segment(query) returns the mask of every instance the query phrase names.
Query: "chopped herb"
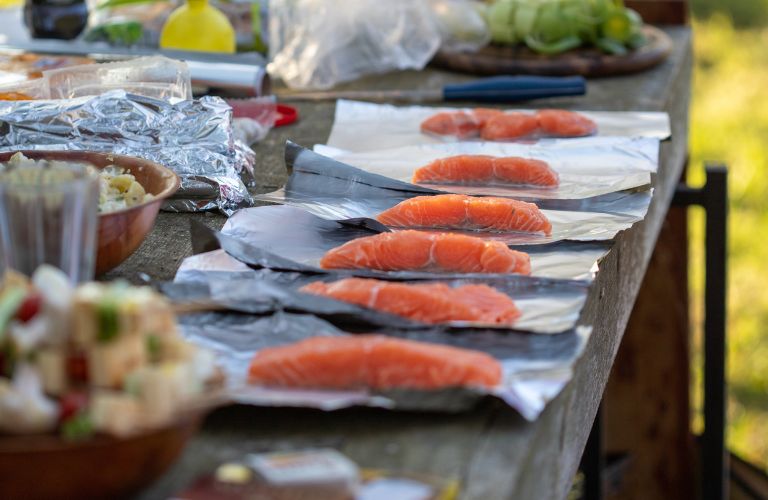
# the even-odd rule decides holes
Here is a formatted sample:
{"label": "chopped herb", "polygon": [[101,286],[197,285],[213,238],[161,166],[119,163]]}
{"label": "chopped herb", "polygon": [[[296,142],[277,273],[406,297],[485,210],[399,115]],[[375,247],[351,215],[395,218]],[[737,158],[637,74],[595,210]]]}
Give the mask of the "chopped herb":
{"label": "chopped herb", "polygon": [[4,292],[0,298],[0,339],[2,339],[8,324],[15,315],[27,295],[25,288],[21,287],[11,287]]}
{"label": "chopped herb", "polygon": [[119,313],[117,304],[109,301],[103,301],[97,307],[97,311],[98,326],[97,339],[102,342],[108,342],[116,338],[119,332]]}
{"label": "chopped herb", "polygon": [[156,363],[160,361],[161,355],[161,344],[159,336],[153,334],[149,334],[146,338],[146,344],[150,363]]}
{"label": "chopped herb", "polygon": [[90,417],[86,411],[81,411],[61,424],[61,434],[64,439],[70,441],[78,441],[86,439],[92,436],[95,432],[93,423]]}
{"label": "chopped herb", "polygon": [[18,359],[19,352],[16,343],[10,339],[0,342],[0,374],[5,376],[11,378],[14,372]]}

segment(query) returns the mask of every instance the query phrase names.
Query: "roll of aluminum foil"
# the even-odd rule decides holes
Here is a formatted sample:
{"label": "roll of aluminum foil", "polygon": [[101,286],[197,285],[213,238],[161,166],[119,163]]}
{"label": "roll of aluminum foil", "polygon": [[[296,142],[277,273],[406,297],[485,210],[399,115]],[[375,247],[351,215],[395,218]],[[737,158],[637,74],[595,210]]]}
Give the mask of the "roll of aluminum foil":
{"label": "roll of aluminum foil", "polygon": [[174,170],[181,177],[181,190],[162,207],[171,211],[198,211],[218,208],[228,214],[251,204],[251,197],[241,177],[252,173],[255,155],[249,147],[234,139],[231,107],[217,96],[171,102],[115,90],[100,95],[62,100],[21,101],[0,103],[0,150],[91,150],[145,158]]}

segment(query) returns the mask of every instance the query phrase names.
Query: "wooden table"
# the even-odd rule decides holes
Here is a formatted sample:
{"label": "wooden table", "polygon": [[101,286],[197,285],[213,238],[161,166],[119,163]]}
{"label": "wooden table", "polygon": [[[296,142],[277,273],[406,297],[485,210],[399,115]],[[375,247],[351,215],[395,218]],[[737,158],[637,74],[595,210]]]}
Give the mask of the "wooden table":
{"label": "wooden table", "polygon": [[[515,411],[490,400],[473,411],[459,414],[413,414],[370,409],[354,409],[325,413],[317,410],[234,407],[219,410],[208,418],[200,434],[191,443],[180,461],[168,474],[144,493],[143,498],[165,497],[185,486],[196,474],[211,470],[223,460],[240,458],[246,452],[326,446],[336,447],[363,466],[419,472],[460,479],[463,499],[563,499],[570,489],[627,324],[686,159],[691,65],[690,29],[669,28],[676,47],[669,60],[660,67],[639,75],[590,81],[587,97],[557,99],[534,104],[578,109],[667,111],[671,117],[673,139],[661,145],[660,169],[654,183],[655,193],[646,220],[618,237],[615,246],[602,265],[580,319],[595,328],[584,355],[577,363],[573,380],[534,423],[527,423]],[[159,217],[156,227],[137,253],[107,277],[126,277],[136,281],[142,272],[156,279],[171,279],[182,259],[190,254],[189,220],[199,220],[219,228],[225,219],[215,214],[164,214]],[[259,180],[265,192],[281,185],[287,177],[281,154],[286,138],[306,146],[326,142],[335,106],[332,102],[300,105],[300,123],[273,131],[256,149]],[[465,81],[468,77],[429,69],[422,72],[405,72],[375,77],[349,85],[353,88],[437,87],[443,83]]]}

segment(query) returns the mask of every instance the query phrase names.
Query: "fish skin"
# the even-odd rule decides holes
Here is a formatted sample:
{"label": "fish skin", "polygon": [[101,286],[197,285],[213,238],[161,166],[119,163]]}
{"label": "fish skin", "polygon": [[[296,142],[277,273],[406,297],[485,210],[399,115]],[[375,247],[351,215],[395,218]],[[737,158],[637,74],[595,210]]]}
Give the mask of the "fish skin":
{"label": "fish skin", "polygon": [[493,231],[513,231],[551,234],[552,226],[548,219],[535,204],[507,198],[493,197],[479,197],[456,194],[444,194],[446,195],[419,196],[404,201],[378,215],[376,220],[391,227],[418,228],[438,228]]}
{"label": "fish skin", "polygon": [[502,369],[500,363],[492,357],[482,352],[442,345],[394,338],[381,335],[354,335],[333,337],[318,336],[287,345],[263,349],[254,356],[249,367],[248,377],[251,384],[275,387],[330,389],[346,389],[363,388],[382,389],[405,388],[431,390],[449,387],[494,387],[502,382]]}
{"label": "fish skin", "polygon": [[320,266],[325,269],[371,269],[385,271],[403,271],[407,270],[457,272],[462,273],[507,273],[530,274],[530,258],[528,254],[510,249],[502,242],[485,240],[477,237],[454,233],[435,233],[412,230],[403,230],[358,238],[328,251],[321,259]]}
{"label": "fish skin", "polygon": [[416,170],[412,178],[412,183],[436,183],[476,185],[500,184],[525,185],[552,188],[559,186],[559,176],[545,161],[535,159],[518,157],[497,157],[486,155],[457,155],[438,159]]}
{"label": "fish skin", "polygon": [[466,322],[510,326],[520,317],[521,313],[510,297],[486,285],[465,285],[451,287],[444,283],[426,283],[413,284],[390,282],[375,279],[357,278],[347,278],[329,283],[319,281],[308,284],[301,288],[301,292],[328,297],[396,315],[429,324],[437,324],[453,322]]}

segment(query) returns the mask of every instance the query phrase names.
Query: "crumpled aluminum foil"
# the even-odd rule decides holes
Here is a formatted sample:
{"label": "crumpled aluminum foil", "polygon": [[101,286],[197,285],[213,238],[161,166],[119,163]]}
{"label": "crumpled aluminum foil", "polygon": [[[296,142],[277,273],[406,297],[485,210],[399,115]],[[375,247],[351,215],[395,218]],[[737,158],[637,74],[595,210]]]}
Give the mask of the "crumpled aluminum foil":
{"label": "crumpled aluminum foil", "polygon": [[181,190],[162,207],[171,211],[198,211],[218,208],[229,215],[239,208],[251,205],[252,199],[240,175],[252,175],[255,154],[248,146],[234,139],[231,108],[224,100],[214,97],[172,102],[128,93],[122,90],[113,90],[100,95],[63,100],[18,101],[0,103],[0,150],[92,150],[139,157],[154,161],[175,171],[181,178]]}

